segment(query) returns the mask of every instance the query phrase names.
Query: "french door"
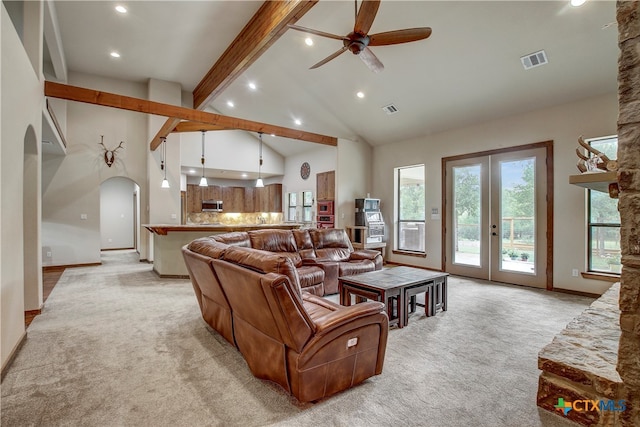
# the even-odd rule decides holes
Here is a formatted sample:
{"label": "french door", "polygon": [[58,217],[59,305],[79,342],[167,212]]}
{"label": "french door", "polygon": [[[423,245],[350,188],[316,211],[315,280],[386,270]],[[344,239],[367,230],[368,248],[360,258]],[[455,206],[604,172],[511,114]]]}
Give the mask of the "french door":
{"label": "french door", "polygon": [[444,206],[443,257],[444,270],[451,274],[529,286],[552,289],[552,209],[553,205],[552,168],[552,142],[531,145],[443,159]]}

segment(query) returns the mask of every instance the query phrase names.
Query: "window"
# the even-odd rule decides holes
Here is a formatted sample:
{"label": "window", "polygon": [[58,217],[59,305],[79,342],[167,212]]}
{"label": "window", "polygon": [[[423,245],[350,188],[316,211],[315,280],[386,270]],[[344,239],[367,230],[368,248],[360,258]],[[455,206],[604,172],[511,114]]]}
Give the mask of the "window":
{"label": "window", "polygon": [[296,209],[297,205],[297,193],[293,192],[292,193],[288,193],[288,210],[287,208],[288,216],[288,220],[291,221],[297,221]]}
{"label": "window", "polygon": [[[621,252],[620,247],[620,217],[617,207],[617,199],[611,199],[607,193],[587,189],[588,195],[587,212],[588,224],[587,230],[588,238],[588,271],[619,274],[621,266],[620,259]],[[617,136],[587,140],[593,148],[602,152],[611,159],[615,159],[617,155]]]}
{"label": "window", "polygon": [[312,213],[313,200],[313,196],[311,191],[304,191],[303,194],[303,221],[306,222],[311,222],[313,218]]}
{"label": "window", "polygon": [[403,251],[425,253],[425,170],[424,165],[407,167],[396,168],[397,174],[397,185],[396,196],[397,204],[396,221],[397,227],[396,240],[397,250]]}

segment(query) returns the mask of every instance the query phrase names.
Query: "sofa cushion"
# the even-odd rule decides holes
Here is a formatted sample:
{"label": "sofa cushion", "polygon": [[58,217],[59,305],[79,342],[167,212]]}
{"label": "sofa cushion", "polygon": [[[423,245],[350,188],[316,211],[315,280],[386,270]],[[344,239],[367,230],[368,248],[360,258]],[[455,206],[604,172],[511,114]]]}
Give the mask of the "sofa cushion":
{"label": "sofa cushion", "polygon": [[302,259],[315,259],[316,255],[311,237],[307,229],[296,229],[291,232],[295,239],[298,251]]}
{"label": "sofa cushion", "polygon": [[353,251],[353,248],[349,239],[345,231],[341,229],[311,229],[309,231],[315,250],[318,260],[344,261],[349,259],[350,255]]}
{"label": "sofa cushion", "polygon": [[211,238],[219,242],[224,243],[231,246],[251,247],[249,236],[247,232],[230,232],[216,235],[212,235]]}
{"label": "sofa cushion", "polygon": [[190,251],[216,259],[221,259],[224,255],[227,245],[216,241],[209,237],[205,237],[196,239],[189,243],[187,247]]}
{"label": "sofa cushion", "polygon": [[232,246],[225,251],[224,260],[241,265],[252,270],[262,273],[275,273],[285,275],[290,281],[294,289],[301,295],[300,282],[297,270],[289,258],[266,251],[251,248],[237,247]]}
{"label": "sofa cushion", "polygon": [[261,250],[268,251],[286,256],[291,259],[296,267],[300,267],[302,263],[294,237],[290,230],[254,230],[248,232],[252,248]]}

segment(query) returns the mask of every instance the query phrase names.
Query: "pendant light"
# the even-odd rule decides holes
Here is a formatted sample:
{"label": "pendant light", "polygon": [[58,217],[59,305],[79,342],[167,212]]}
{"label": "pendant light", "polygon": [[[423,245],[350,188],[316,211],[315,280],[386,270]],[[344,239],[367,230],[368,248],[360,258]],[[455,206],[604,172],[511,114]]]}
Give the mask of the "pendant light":
{"label": "pendant light", "polygon": [[258,178],[256,182],[256,187],[260,188],[265,186],[261,177],[261,167],[263,162],[262,153],[262,132],[260,132],[259,135],[260,142],[259,149],[259,174]]}
{"label": "pendant light", "polygon": [[205,132],[203,129],[202,134],[202,155],[201,159],[202,169],[202,176],[199,185],[201,187],[207,187],[208,185],[207,178],[206,180],[205,173],[205,142]]}
{"label": "pendant light", "polygon": [[161,188],[170,188],[169,181],[167,180],[166,171],[166,167],[165,163],[166,159],[166,137],[161,137],[162,143],[162,151],[161,168],[164,172],[164,177],[162,181]]}

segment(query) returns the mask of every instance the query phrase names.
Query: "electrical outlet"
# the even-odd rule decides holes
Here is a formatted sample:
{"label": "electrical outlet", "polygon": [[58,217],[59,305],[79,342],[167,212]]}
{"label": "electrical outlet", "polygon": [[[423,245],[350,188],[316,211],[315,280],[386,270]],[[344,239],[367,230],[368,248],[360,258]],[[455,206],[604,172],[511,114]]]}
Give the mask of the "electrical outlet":
{"label": "electrical outlet", "polygon": [[51,251],[47,251],[46,253],[46,257],[50,258],[52,257],[52,253]]}
{"label": "electrical outlet", "polygon": [[83,213],[80,215],[80,219],[83,220],[87,220],[87,214]]}
{"label": "electrical outlet", "polygon": [[177,219],[177,214],[173,213],[170,215],[171,219]]}
{"label": "electrical outlet", "polygon": [[578,277],[579,275],[579,270],[577,269],[572,269],[572,276],[574,277]]}

